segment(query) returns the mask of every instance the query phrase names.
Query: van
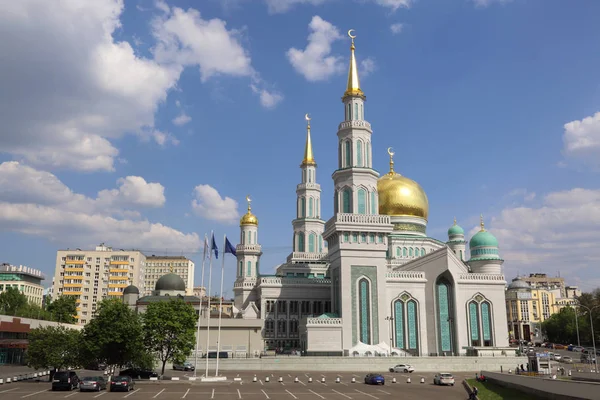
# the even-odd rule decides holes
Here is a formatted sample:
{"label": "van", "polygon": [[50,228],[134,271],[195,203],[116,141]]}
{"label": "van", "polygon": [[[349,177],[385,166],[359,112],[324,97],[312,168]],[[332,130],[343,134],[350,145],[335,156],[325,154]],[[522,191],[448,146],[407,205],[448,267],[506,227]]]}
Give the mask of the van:
{"label": "van", "polygon": [[75,372],[76,371],[59,371],[54,373],[52,384],[52,391],[59,390],[68,390],[70,391],[79,387],[79,378]]}
{"label": "van", "polygon": [[[224,351],[218,352],[219,355],[219,359],[228,358],[228,352]],[[217,352],[209,352],[208,354],[208,358],[217,358]],[[204,355],[203,358],[206,358],[206,355]]]}

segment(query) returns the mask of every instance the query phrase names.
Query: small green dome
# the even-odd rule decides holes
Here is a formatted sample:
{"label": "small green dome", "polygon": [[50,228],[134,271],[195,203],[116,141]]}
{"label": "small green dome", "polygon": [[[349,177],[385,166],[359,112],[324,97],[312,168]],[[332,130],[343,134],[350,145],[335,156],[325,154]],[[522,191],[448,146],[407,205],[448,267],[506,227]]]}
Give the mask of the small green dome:
{"label": "small green dome", "polygon": [[482,230],[473,236],[469,243],[470,250],[477,247],[498,247],[498,242],[496,238],[488,231]]}
{"label": "small green dome", "polygon": [[158,291],[164,290],[165,291],[185,291],[185,283],[182,278],[178,275],[173,273],[168,274],[164,275],[158,279],[155,286],[155,290]]}
{"label": "small green dome", "polygon": [[459,235],[463,235],[464,237],[464,232],[463,228],[455,223],[455,224],[448,229],[448,235],[449,237]]}

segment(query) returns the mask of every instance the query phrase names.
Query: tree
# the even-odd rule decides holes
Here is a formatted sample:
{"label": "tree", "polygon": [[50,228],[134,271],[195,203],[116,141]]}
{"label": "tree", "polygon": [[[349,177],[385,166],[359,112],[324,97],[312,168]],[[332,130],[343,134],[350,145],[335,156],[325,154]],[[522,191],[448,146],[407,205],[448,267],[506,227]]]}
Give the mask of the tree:
{"label": "tree", "polygon": [[3,310],[4,314],[9,315],[13,315],[21,308],[28,304],[27,297],[16,288],[12,287],[9,287],[0,293],[0,310]]}
{"label": "tree", "polygon": [[72,296],[63,296],[65,295],[59,297],[55,300],[50,303],[47,307],[47,311],[51,314],[54,321],[65,323],[75,323],[76,319],[75,316],[77,313],[76,307],[77,309],[76,297]]}
{"label": "tree", "polygon": [[72,366],[78,366],[79,356],[78,350],[81,338],[81,331],[74,329],[70,329],[63,326],[49,326],[32,329],[29,333],[28,336],[29,343],[27,351],[27,366],[37,369],[43,368],[44,369],[58,370]]}
{"label": "tree", "polygon": [[96,362],[103,362],[112,367],[121,367],[130,363],[136,363],[144,354],[144,348],[142,340],[142,327],[138,315],[119,299],[106,299],[99,303],[95,317],[84,327],[81,346],[82,360],[84,364]]}
{"label": "tree", "polygon": [[186,303],[181,298],[176,300],[162,301],[149,304],[143,316],[144,342],[150,352],[156,353],[158,358],[162,363],[162,367],[161,374],[164,374],[165,368],[167,361],[176,362],[180,362],[190,355],[195,343],[195,338],[197,318],[195,310],[191,305]]}

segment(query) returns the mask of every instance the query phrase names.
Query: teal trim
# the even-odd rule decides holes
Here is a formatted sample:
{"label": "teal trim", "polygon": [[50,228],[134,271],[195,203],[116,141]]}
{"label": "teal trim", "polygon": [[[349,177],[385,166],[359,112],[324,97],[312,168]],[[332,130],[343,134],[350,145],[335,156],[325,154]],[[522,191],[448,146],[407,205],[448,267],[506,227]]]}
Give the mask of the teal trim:
{"label": "teal trim", "polygon": [[306,207],[306,199],[303,197],[302,196],[300,203],[300,216],[301,218],[306,216],[306,211],[305,213]]}
{"label": "teal trim", "polygon": [[408,348],[411,350],[417,350],[417,336],[418,338],[417,331],[417,306],[415,300],[410,300],[407,304],[407,314]]}
{"label": "teal trim", "polygon": [[359,307],[360,329],[360,341],[367,344],[371,344],[371,331],[370,322],[371,318],[370,314],[371,310],[369,295],[370,289],[369,281],[365,278],[364,278],[359,281]]}
{"label": "teal trim", "polygon": [[309,250],[307,250],[311,253],[314,253],[315,251],[315,235],[314,233],[310,233],[309,236],[308,246]]}
{"label": "teal trim", "polygon": [[314,200],[313,198],[309,198],[309,206],[308,217],[313,217],[314,215]]}
{"label": "teal trim", "polygon": [[347,168],[352,166],[353,165],[351,155],[351,143],[349,140],[345,142],[345,161],[344,166],[347,167]]}
{"label": "teal trim", "polygon": [[360,188],[357,193],[358,201],[358,214],[366,214],[366,197],[367,191],[361,188]]}
{"label": "teal trim", "polygon": [[[371,339],[371,344],[376,344],[380,342],[378,304],[377,267],[371,266],[350,266],[351,297],[352,301],[352,313],[351,317],[352,323],[352,346],[356,345],[360,339],[359,322],[359,302],[358,283],[359,279],[366,278],[370,279],[369,297],[371,325],[372,326]],[[343,294],[338,294],[338,296],[343,296]]]}
{"label": "teal trim", "polygon": [[441,282],[437,284],[438,304],[438,319],[439,325],[440,347],[441,352],[448,352],[452,351],[451,338],[451,328],[449,319],[450,317],[450,297],[448,284]]}
{"label": "teal trim", "polygon": [[251,261],[247,261],[247,276],[252,276],[252,268]]}
{"label": "teal trim", "polygon": [[490,308],[490,304],[487,302],[483,302],[481,305],[481,314],[483,333],[483,341],[487,341],[491,340],[491,327]]}
{"label": "teal trim", "polygon": [[371,214],[375,215],[377,214],[376,201],[376,193],[371,191],[370,196],[371,210]]}
{"label": "teal trim", "polygon": [[362,141],[358,140],[356,143],[357,161],[357,166],[359,167],[363,167],[363,156]]}
{"label": "teal trim", "polygon": [[304,252],[305,250],[305,237],[304,233],[299,233],[298,236],[298,251],[300,252]]}
{"label": "teal trim", "polygon": [[469,262],[474,261],[489,261],[491,260],[504,261],[503,259],[498,256],[481,256],[477,257],[471,257],[469,260]]}
{"label": "teal trim", "polygon": [[239,275],[240,277],[243,276],[243,261],[240,261],[239,264]]}
{"label": "teal trim", "polygon": [[350,213],[352,212],[351,207],[351,193],[350,189],[346,189],[343,191],[343,195],[342,204],[343,204],[342,211],[344,213]]}
{"label": "teal trim", "polygon": [[469,320],[471,336],[471,341],[479,341],[479,326],[478,309],[477,311],[478,305],[474,302],[469,302]]}
{"label": "teal trim", "polygon": [[394,313],[395,335],[395,347],[397,348],[404,349],[404,303],[397,299],[394,303]]}

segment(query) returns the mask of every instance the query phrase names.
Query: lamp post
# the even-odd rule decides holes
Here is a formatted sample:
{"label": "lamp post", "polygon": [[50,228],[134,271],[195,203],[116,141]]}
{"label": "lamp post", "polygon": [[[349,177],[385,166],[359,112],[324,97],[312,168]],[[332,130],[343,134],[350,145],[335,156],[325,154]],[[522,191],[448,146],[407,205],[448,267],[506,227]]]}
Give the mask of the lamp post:
{"label": "lamp post", "polygon": [[388,316],[384,319],[387,321],[389,321],[388,327],[388,331],[390,338],[390,345],[389,343],[390,351],[390,356],[392,352],[392,344],[393,340],[392,329],[392,323],[394,319],[392,316]]}
{"label": "lamp post", "polygon": [[591,334],[592,338],[593,350],[594,352],[593,357],[595,365],[595,372],[598,373],[598,367],[596,355],[596,350],[594,332],[593,322],[592,315],[593,310],[599,307],[600,307],[600,305],[597,305],[590,308],[579,303],[578,306],[583,308],[587,310],[589,314],[590,320]]}

